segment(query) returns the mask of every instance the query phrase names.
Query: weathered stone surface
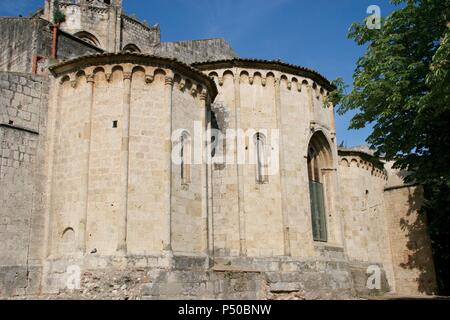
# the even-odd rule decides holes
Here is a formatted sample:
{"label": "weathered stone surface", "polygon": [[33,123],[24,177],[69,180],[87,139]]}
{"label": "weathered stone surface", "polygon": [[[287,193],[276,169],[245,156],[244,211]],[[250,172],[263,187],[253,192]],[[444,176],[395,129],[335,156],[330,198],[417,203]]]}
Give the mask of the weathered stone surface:
{"label": "weathered stone surface", "polygon": [[[0,52],[0,71],[6,71],[32,73],[34,57],[41,57],[37,69],[38,73],[46,73],[45,66],[50,65],[51,55],[52,37],[50,25],[47,21],[37,18],[20,18],[0,17],[0,22],[2,50]],[[86,44],[78,38],[64,32],[60,32],[58,36],[58,59],[62,60],[88,54],[93,54],[103,52],[103,50]],[[25,87],[24,91],[37,92],[29,88]],[[19,85],[15,90],[22,93],[22,89]],[[25,93],[29,96],[29,92]]]}
{"label": "weathered stone surface", "polygon": [[[46,218],[44,201],[46,193],[46,158],[46,144],[48,96],[48,80],[42,77],[25,74],[0,72],[0,78],[7,81],[0,83],[0,89],[4,94],[5,99],[0,100],[0,243],[0,295],[15,295],[34,294],[39,292],[42,273],[42,262],[44,246],[44,223]],[[20,82],[22,89],[18,93],[17,86]],[[12,101],[19,101],[15,105]]]}
{"label": "weathered stone surface", "polygon": [[223,39],[209,39],[207,40],[179,41],[180,42],[162,42],[158,47],[156,53],[162,56],[173,58],[175,58],[183,62],[190,64],[197,62],[231,59],[237,57],[237,55],[227,42]]}

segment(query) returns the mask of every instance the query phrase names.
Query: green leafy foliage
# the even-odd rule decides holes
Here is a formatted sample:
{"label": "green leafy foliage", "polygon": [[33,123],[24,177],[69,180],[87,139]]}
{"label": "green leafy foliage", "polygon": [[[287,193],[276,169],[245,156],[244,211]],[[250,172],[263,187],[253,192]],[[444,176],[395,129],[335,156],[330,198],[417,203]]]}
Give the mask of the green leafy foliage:
{"label": "green leafy foliage", "polygon": [[358,44],[366,46],[366,53],[358,60],[353,79],[353,89],[348,94],[344,94],[345,84],[340,80],[335,83],[337,88],[330,96],[330,101],[338,105],[338,113],[343,114],[351,110],[358,111],[351,122],[350,128],[357,129],[373,124],[373,130],[367,142],[389,161],[394,161],[397,168],[412,172],[406,179],[407,183],[415,182],[424,186],[426,199],[424,209],[428,215],[438,271],[441,281],[441,289],[448,293],[450,209],[450,50],[450,0],[391,0],[392,3],[399,5],[398,9],[383,20],[381,30],[367,28],[364,22],[352,24],[348,36]]}
{"label": "green leafy foliage", "polygon": [[57,0],[55,0],[54,3],[53,20],[55,24],[60,24],[65,22],[66,21],[66,17],[64,13],[59,9],[59,1]]}

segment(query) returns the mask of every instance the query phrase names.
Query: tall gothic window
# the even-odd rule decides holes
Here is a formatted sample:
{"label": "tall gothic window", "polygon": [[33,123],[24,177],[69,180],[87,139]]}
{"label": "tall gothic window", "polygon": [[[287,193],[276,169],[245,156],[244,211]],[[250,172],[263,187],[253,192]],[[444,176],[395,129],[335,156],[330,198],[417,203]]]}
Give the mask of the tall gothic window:
{"label": "tall gothic window", "polygon": [[266,151],[266,139],[264,135],[260,133],[256,133],[254,137],[255,150],[256,160],[256,179],[257,183],[263,184],[268,183],[268,171]]}
{"label": "tall gothic window", "polygon": [[191,143],[189,133],[185,132],[181,135],[180,140],[181,148],[180,152],[181,162],[181,180],[182,184],[189,184],[191,181]]}
{"label": "tall gothic window", "polygon": [[328,238],[327,231],[326,195],[327,192],[325,184],[325,174],[324,172],[330,164],[331,154],[326,138],[321,134],[316,134],[311,140],[308,150],[308,155],[307,159],[308,165],[308,171],[310,195],[312,222],[313,237],[315,241],[327,242]]}

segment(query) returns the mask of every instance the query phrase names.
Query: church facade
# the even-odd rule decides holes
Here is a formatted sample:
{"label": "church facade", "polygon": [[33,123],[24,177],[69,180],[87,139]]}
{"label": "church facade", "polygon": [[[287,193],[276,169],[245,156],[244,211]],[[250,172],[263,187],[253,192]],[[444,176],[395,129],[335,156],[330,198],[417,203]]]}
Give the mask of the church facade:
{"label": "church facade", "polygon": [[[46,1],[43,9],[30,17],[0,18],[3,44],[0,54],[0,142],[0,202],[0,296],[51,295],[163,299],[283,299],[288,298],[331,299],[392,293],[406,295],[433,294],[437,287],[425,217],[419,213],[422,198],[420,186],[403,184],[403,174],[365,148],[338,148],[333,106],[326,101],[334,86],[317,71],[277,61],[240,58],[224,39],[161,42],[159,26],[151,26],[123,13],[121,0]],[[67,17],[61,25],[52,20],[55,7]]]}

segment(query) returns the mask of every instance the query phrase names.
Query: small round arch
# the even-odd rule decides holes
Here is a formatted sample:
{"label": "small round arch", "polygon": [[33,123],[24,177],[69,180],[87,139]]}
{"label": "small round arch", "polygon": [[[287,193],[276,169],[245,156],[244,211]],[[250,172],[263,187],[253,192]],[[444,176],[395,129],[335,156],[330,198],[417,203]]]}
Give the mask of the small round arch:
{"label": "small round arch", "polygon": [[74,229],[70,227],[67,227],[62,233],[61,238],[62,238],[64,242],[69,242],[74,241],[75,233]]}
{"label": "small round arch", "polygon": [[262,78],[262,74],[261,73],[257,71],[257,72],[254,73],[253,77],[258,77]]}
{"label": "small round arch", "polygon": [[122,50],[124,52],[134,52],[141,53],[141,51],[139,47],[137,45],[130,43],[131,44],[127,44]]}
{"label": "small round arch", "polygon": [[208,75],[209,77],[214,79],[219,77],[218,73],[214,71],[212,73],[211,71]]}
{"label": "small round arch", "polygon": [[223,73],[222,77],[223,75],[223,77],[228,76],[234,77],[234,75],[233,71],[229,70],[225,70]]}
{"label": "small round arch", "polygon": [[93,34],[86,31],[81,31],[74,34],[77,38],[79,38],[84,41],[90,44],[100,48],[101,46],[100,42],[97,37],[93,35]]}
{"label": "small round arch", "polygon": [[348,167],[350,166],[349,161],[345,158],[344,157],[341,161],[341,166]]}

